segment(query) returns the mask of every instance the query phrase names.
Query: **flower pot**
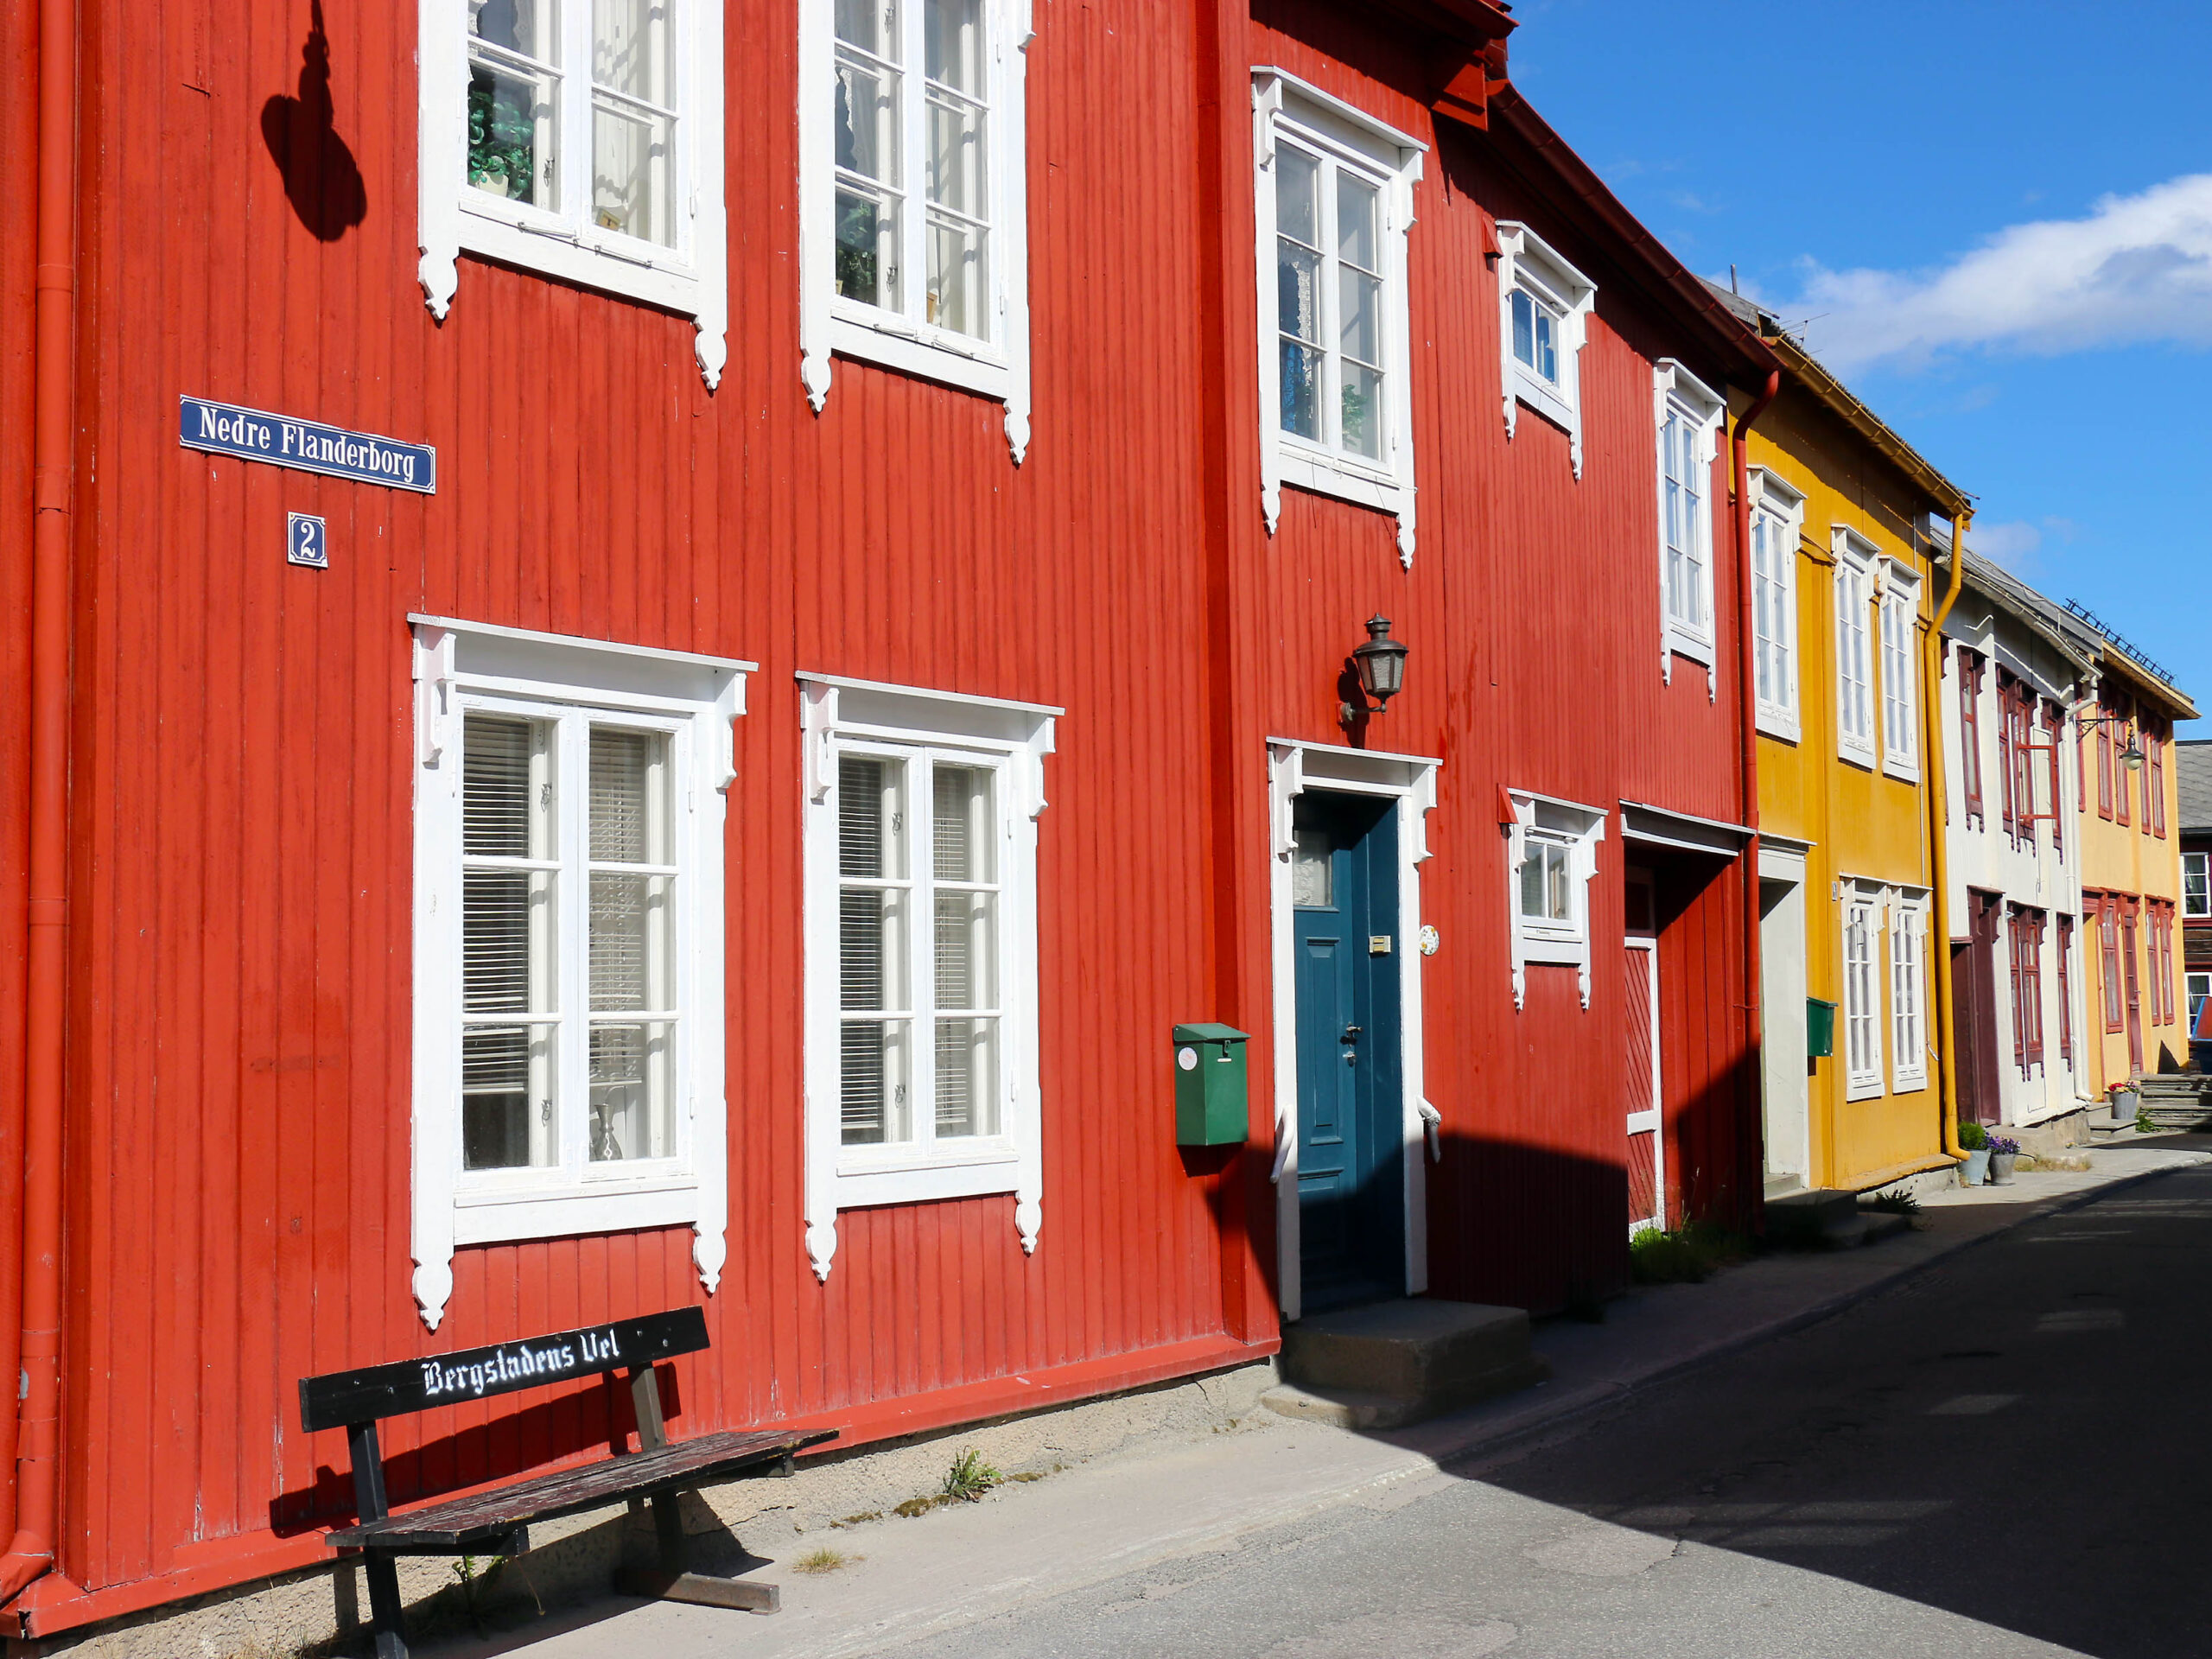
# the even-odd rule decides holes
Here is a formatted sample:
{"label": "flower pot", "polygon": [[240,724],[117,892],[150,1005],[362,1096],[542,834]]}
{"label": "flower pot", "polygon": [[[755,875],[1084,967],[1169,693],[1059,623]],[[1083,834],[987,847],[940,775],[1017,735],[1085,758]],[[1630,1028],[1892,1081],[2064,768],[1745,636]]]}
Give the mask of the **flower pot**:
{"label": "flower pot", "polygon": [[1991,1175],[1991,1185],[2009,1185],[2014,1183],[2017,1153],[1989,1153],[1988,1156]]}
{"label": "flower pot", "polygon": [[1990,1154],[1986,1147],[1969,1151],[1965,1154],[1965,1160],[1959,1171],[1959,1180],[1963,1186],[1978,1186],[1983,1184],[1988,1172]]}

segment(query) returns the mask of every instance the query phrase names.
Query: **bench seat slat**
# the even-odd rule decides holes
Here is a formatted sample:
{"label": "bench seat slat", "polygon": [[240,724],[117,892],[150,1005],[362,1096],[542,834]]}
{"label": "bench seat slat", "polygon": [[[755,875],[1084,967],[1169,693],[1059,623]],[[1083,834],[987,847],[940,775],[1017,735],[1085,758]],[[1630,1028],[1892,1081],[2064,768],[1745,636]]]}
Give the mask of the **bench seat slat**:
{"label": "bench seat slat", "polygon": [[598,1508],[619,1500],[672,1492],[780,1460],[786,1454],[836,1437],[836,1430],[803,1433],[770,1431],[710,1433],[653,1449],[617,1456],[330,1532],[326,1541],[333,1547],[390,1550],[449,1549],[509,1535],[517,1528]]}

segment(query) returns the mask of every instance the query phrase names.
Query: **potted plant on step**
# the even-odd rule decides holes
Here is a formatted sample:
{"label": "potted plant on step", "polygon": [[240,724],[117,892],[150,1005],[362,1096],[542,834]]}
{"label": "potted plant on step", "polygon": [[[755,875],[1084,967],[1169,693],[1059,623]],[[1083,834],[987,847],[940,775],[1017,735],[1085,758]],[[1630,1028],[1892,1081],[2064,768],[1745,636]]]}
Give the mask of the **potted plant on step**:
{"label": "potted plant on step", "polygon": [[1992,1185],[2011,1185],[2016,1180],[2015,1164],[2021,1147],[2017,1140],[1999,1135],[1986,1135]]}
{"label": "potted plant on step", "polygon": [[1963,1120],[1958,1126],[1958,1141],[1965,1154],[1965,1162],[1959,1167],[1958,1179],[1961,1185],[1972,1187],[1983,1184],[1987,1173],[1990,1158],[1986,1137],[1981,1125]]}

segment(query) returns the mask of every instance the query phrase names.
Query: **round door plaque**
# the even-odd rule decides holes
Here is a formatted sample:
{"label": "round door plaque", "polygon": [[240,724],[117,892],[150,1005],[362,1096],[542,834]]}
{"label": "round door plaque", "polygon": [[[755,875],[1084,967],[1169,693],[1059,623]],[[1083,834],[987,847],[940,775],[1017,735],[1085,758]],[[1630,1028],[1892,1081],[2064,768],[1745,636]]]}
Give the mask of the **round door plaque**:
{"label": "round door plaque", "polygon": [[1179,1066],[1185,1071],[1194,1070],[1198,1063],[1198,1057],[1194,1047],[1185,1046],[1178,1050],[1177,1059]]}
{"label": "round door plaque", "polygon": [[1419,949],[1423,957],[1431,957],[1436,954],[1440,947],[1440,936],[1437,928],[1432,925],[1423,925],[1419,934]]}

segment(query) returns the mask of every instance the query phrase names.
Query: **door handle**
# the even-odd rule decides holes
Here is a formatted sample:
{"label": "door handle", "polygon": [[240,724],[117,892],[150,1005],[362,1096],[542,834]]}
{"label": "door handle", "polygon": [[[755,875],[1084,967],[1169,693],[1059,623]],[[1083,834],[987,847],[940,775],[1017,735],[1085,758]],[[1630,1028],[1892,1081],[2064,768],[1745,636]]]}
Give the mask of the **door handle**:
{"label": "door handle", "polygon": [[1344,1058],[1348,1065],[1356,1065],[1357,1059],[1357,1050],[1353,1048],[1347,1048],[1344,1052]]}
{"label": "door handle", "polygon": [[1363,1027],[1357,1025],[1350,1025],[1345,1027],[1340,1041],[1353,1041],[1362,1034]]}

